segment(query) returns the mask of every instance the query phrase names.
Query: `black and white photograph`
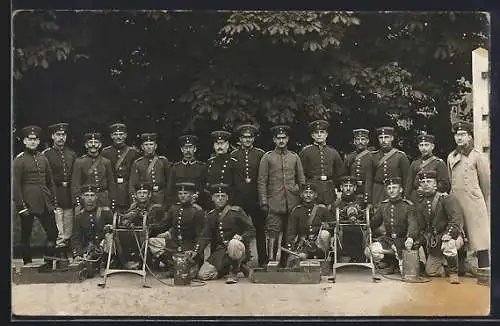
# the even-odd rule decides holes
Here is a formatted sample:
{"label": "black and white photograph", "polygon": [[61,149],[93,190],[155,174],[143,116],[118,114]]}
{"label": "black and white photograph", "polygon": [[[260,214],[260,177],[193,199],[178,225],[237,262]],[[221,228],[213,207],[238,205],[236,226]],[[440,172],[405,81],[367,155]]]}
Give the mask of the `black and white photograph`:
{"label": "black and white photograph", "polygon": [[303,316],[376,317],[399,316],[486,316],[490,314],[491,205],[490,138],[490,13],[477,11],[303,11],[153,10],[36,10],[12,11],[11,190],[11,295],[13,316],[136,317]]}

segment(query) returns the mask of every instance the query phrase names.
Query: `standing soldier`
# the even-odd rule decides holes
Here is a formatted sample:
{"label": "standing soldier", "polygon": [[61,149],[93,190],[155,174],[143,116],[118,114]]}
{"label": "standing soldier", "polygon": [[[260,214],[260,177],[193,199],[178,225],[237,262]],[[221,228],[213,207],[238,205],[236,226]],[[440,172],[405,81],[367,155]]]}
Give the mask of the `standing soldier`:
{"label": "standing soldier", "polygon": [[448,170],[451,181],[451,190],[450,194],[454,194],[458,200],[463,210],[464,216],[465,230],[470,250],[477,251],[478,263],[478,268],[489,267],[490,233],[490,172],[488,159],[478,150],[474,148],[473,139],[473,127],[471,123],[459,121],[453,124],[453,131],[457,148],[449,154],[447,160]]}
{"label": "standing soldier", "polygon": [[228,205],[229,194],[229,187],[225,184],[216,184],[211,186],[212,198],[214,203],[215,209],[209,212],[206,218],[203,230],[194,249],[190,254],[191,258],[195,258],[203,255],[204,250],[208,243],[212,243],[213,248],[210,257],[204,262],[199,271],[199,275],[200,279],[207,280],[219,278],[228,273],[226,283],[232,284],[237,282],[237,274],[243,270],[249,271],[242,263],[248,259],[248,247],[251,240],[255,235],[255,230],[250,219],[244,212],[241,207]]}
{"label": "standing soldier", "polygon": [[437,172],[437,191],[442,193],[449,192],[450,186],[447,168],[443,160],[433,155],[433,151],[435,146],[434,136],[429,134],[422,134],[417,137],[418,148],[422,156],[411,163],[405,193],[412,202],[417,202],[422,195],[421,191],[419,188],[420,184],[417,175],[421,172],[433,170]]}
{"label": "standing soldier", "polygon": [[274,150],[266,152],[263,156],[259,165],[258,184],[259,203],[262,211],[266,214],[265,232],[266,234],[266,248],[269,260],[280,260],[281,266],[286,266],[286,261],[285,255],[281,255],[281,246],[287,244],[286,233],[290,213],[294,207],[300,203],[300,188],[305,182],[305,178],[300,158],[295,152],[288,150],[287,146],[289,139],[288,135],[289,127],[285,125],[279,125],[271,128],[271,131],[274,135],[273,140],[276,146]]}
{"label": "standing soldier", "polygon": [[135,188],[138,183],[151,183],[152,187],[152,196],[151,200],[153,204],[165,205],[170,176],[170,161],[164,156],[158,155],[156,154],[157,144],[157,133],[144,133],[141,135],[143,156],[135,160],[132,165],[129,184],[129,189],[130,195],[134,202],[136,201],[135,194]]}
{"label": "standing soldier", "polygon": [[401,272],[401,268],[402,251],[405,246],[409,247],[413,246],[413,241],[418,235],[418,222],[416,218],[415,207],[411,201],[402,198],[403,189],[401,177],[394,177],[385,180],[386,190],[389,198],[384,200],[378,204],[370,224],[374,234],[379,234],[368,251],[373,255],[374,260],[382,270],[381,274],[392,274],[396,272]]}
{"label": "standing soldier", "polygon": [[208,199],[204,194],[203,175],[206,164],[196,159],[195,155],[197,151],[197,146],[198,138],[193,135],[184,135],[179,137],[180,148],[182,155],[181,161],[174,163],[172,167],[170,185],[172,189],[169,190],[169,196],[175,200],[171,200],[172,202],[176,202],[178,197],[178,191],[173,187],[178,183],[194,183],[195,187],[193,197],[192,195],[193,202],[197,202],[201,204],[202,207],[206,207]]}
{"label": "standing soldier", "polygon": [[330,207],[336,201],[336,194],[335,189],[338,185],[338,178],[345,174],[345,166],[337,150],[326,144],[329,124],[326,120],[316,120],[309,124],[311,131],[311,136],[314,142],[306,146],[298,153],[304,170],[306,181],[314,184],[318,192],[318,196],[317,200],[319,204],[323,204]]}
{"label": "standing soldier", "polygon": [[109,207],[113,210],[115,209],[116,185],[112,169],[111,162],[100,154],[100,150],[102,146],[101,138],[101,134],[97,132],[89,132],[84,135],[85,141],[86,154],[76,159],[73,168],[71,186],[73,201],[78,211],[80,207],[81,186],[87,184],[93,184],[99,186],[98,201],[98,206]]}
{"label": "standing soldier", "polygon": [[244,209],[244,210],[252,219],[253,224],[256,230],[256,243],[259,266],[263,266],[266,262],[265,234],[264,229],[264,215],[260,208],[258,203],[257,180],[260,161],[265,152],[261,149],[253,146],[258,131],[257,127],[251,124],[243,124],[238,127],[236,131],[240,133],[241,148],[234,150],[231,154],[237,161],[236,163],[239,173],[238,175],[244,179],[236,181],[235,188],[235,203]]}
{"label": "standing soldier", "polygon": [[71,173],[73,169],[73,165],[76,159],[76,153],[66,145],[69,123],[58,123],[49,126],[49,131],[52,135],[53,145],[42,152],[48,161],[52,171],[56,188],[56,195],[59,206],[62,210],[62,214],[55,214],[57,228],[59,232],[56,244],[57,248],[68,248],[72,233],[72,228],[74,216],[71,193]]}
{"label": "standing soldier", "polygon": [[101,155],[109,160],[110,160],[116,184],[116,206],[119,212],[127,210],[130,206],[129,190],[128,186],[131,167],[132,163],[141,155],[139,153],[135,148],[128,146],[125,142],[127,138],[127,128],[125,124],[121,123],[116,123],[109,126],[110,134],[113,144],[104,148],[102,151]]}
{"label": "standing soldier", "polygon": [[30,247],[30,241],[34,219],[35,215],[38,218],[46,234],[46,255],[51,256],[55,254],[55,248],[58,232],[54,216],[54,210],[58,205],[56,197],[56,190],[51,169],[47,158],[37,151],[40,141],[41,128],[37,126],[28,126],[22,129],[22,133],[25,150],[16,156],[13,162],[13,186],[14,202],[18,213],[20,217],[22,256],[24,264],[28,264],[32,262],[32,255]]}
{"label": "standing soldier", "polygon": [[345,163],[347,170],[347,174],[357,179],[356,191],[356,195],[362,199],[367,203],[371,203],[372,198],[373,172],[372,157],[373,153],[368,149],[369,139],[369,130],[365,129],[354,129],[353,131],[355,151],[352,152],[346,155],[345,159]]}
{"label": "standing soldier", "polygon": [[[390,127],[382,127],[377,129],[379,142],[381,148],[373,154],[373,172],[374,170],[372,203],[377,204],[387,198],[386,188],[384,184],[385,179],[398,177],[402,179],[403,185],[406,185],[410,164],[407,156],[404,152],[394,148],[392,144],[394,139],[394,128]],[[405,197],[404,188],[401,196]]]}
{"label": "standing soldier", "polygon": [[231,135],[232,134],[226,131],[221,130],[217,131],[213,131],[211,134],[214,140],[213,147],[216,154],[208,160],[205,172],[204,171],[205,192],[209,193],[210,186],[214,184],[227,184],[231,193],[230,197],[234,196],[234,189],[235,181],[240,179],[237,177],[238,169],[237,171],[236,159],[229,154],[229,140]]}
{"label": "standing soldier", "polygon": [[[419,223],[420,239],[412,239],[408,245],[418,241],[421,243],[424,249],[425,257],[420,257],[425,264],[425,273],[429,276],[440,276],[448,273],[450,283],[455,284],[460,283],[458,276],[458,252],[462,247],[464,243],[463,228],[463,216],[460,205],[454,195],[449,195],[438,192],[437,171],[431,170],[423,170],[417,176],[419,180],[422,196],[420,196],[415,204],[417,219]],[[445,266],[443,260],[447,262]]]}

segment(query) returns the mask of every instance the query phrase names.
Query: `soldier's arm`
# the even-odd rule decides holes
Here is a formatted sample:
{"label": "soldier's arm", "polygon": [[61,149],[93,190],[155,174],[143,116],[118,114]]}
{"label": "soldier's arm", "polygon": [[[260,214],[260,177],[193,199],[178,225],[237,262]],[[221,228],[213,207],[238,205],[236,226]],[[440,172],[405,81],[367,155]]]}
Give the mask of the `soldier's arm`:
{"label": "soldier's arm", "polygon": [[417,218],[415,207],[414,205],[409,205],[407,209],[407,218],[408,224],[407,237],[409,237],[415,240],[417,240],[419,233],[419,224]]}
{"label": "soldier's arm", "polygon": [[43,154],[42,156],[45,162],[45,166],[46,182],[47,185],[50,190],[52,196],[52,200],[55,207],[59,206],[58,205],[58,202],[56,190],[56,187],[52,170],[47,157]]}
{"label": "soldier's arm", "polygon": [[339,182],[338,178],[343,176],[347,174],[347,170],[346,165],[339,154],[335,149],[333,153],[334,154],[334,158],[333,162],[334,166],[333,165],[334,170],[334,174],[337,178],[337,180],[335,180],[337,187]]}
{"label": "soldier's arm", "polygon": [[129,195],[132,201],[135,201],[135,186],[139,181],[139,165],[137,161],[133,161],[129,178],[129,187],[128,192],[129,190]]}
{"label": "soldier's arm", "polygon": [[117,194],[116,184],[110,160],[106,159],[105,164],[105,171],[106,177],[108,181],[108,185],[109,195],[111,202],[112,209],[113,209],[116,201],[116,192]]}
{"label": "soldier's arm", "polygon": [[204,250],[209,243],[211,242],[212,238],[212,229],[214,221],[212,217],[209,214],[205,220],[205,222],[200,236],[197,241],[195,248],[194,252],[195,250],[198,254],[202,255]]}
{"label": "soldier's arm", "polygon": [[373,182],[374,172],[371,157],[372,154],[368,154],[366,155],[370,155],[369,162],[369,163],[366,170],[365,189],[365,199],[368,203],[372,203],[372,196]]}
{"label": "soldier's arm", "polygon": [[307,150],[306,148],[302,148],[302,149],[298,154],[299,158],[301,162],[302,167],[304,171],[309,171],[308,167],[308,163]]}
{"label": "soldier's arm", "polygon": [[300,211],[296,208],[294,208],[291,213],[287,228],[286,234],[287,244],[288,249],[291,249],[294,243],[294,241],[297,235],[299,215]]}
{"label": "soldier's arm", "polygon": [[26,209],[27,210],[28,208],[25,202],[23,196],[22,187],[23,167],[22,158],[16,158],[14,161],[13,168],[14,172],[13,189],[14,200],[17,210],[21,212]]}
{"label": "soldier's arm", "polygon": [[268,173],[268,168],[269,163],[268,158],[268,154],[265,154],[262,158],[259,164],[258,173],[258,177],[257,184],[260,204],[261,206],[269,204],[267,202],[267,185],[269,176]]}
{"label": "soldier's arm", "polygon": [[162,165],[164,175],[165,177],[165,186],[166,190],[164,196],[164,201],[168,206],[170,203],[170,196],[168,191],[172,186],[171,174],[172,169],[171,162],[165,157],[163,160],[163,167]]}
{"label": "soldier's arm", "polygon": [[445,232],[453,238],[456,239],[462,232],[464,224],[464,219],[463,212],[458,201],[456,197],[452,194],[445,197],[443,201],[444,210],[446,215],[447,215],[448,221],[447,227]]}
{"label": "soldier's arm", "polygon": [[476,168],[479,180],[479,184],[487,206],[488,208],[488,212],[490,212],[490,171],[489,162],[485,155],[479,152],[478,152],[476,156],[477,157],[476,164]]}
{"label": "soldier's arm", "polygon": [[113,224],[113,213],[109,208],[104,210],[101,213],[101,219],[100,226],[96,233],[97,240],[100,242],[101,240],[105,238],[104,226]]}
{"label": "soldier's arm", "polygon": [[370,220],[370,227],[374,230],[380,226],[383,222],[383,205],[382,203],[377,205],[374,211],[374,213],[371,219]]}
{"label": "soldier's arm", "polygon": [[82,216],[78,215],[75,218],[74,223],[72,229],[71,241],[72,249],[74,256],[81,256],[83,253],[83,248],[81,230],[81,217]]}
{"label": "soldier's arm", "polygon": [[73,166],[72,176],[71,183],[71,191],[73,202],[73,204],[78,205],[80,200],[81,175],[82,171],[81,164],[83,163],[78,160],[76,160]]}
{"label": "soldier's arm", "polygon": [[305,184],[306,180],[305,179],[304,170],[300,159],[298,155],[296,155],[296,181],[298,185],[302,185]]}
{"label": "soldier's arm", "polygon": [[446,164],[445,165],[444,161],[440,160],[437,165],[436,167],[437,177],[437,189],[439,192],[448,193],[450,192],[450,182]]}
{"label": "soldier's arm", "polygon": [[197,209],[196,208],[194,217],[195,227],[195,239],[198,239],[201,235],[204,227],[205,221],[205,213],[203,210],[199,210]]}
{"label": "soldier's arm", "polygon": [[[402,173],[402,184],[405,186],[408,180],[408,179],[410,164],[409,160],[406,154],[404,153],[403,152],[399,161],[400,168]],[[403,196],[405,196],[409,194],[403,191]]]}
{"label": "soldier's arm", "polygon": [[239,210],[235,213],[238,213],[238,218],[243,231],[241,235],[243,239],[244,242],[248,244],[251,240],[253,238],[255,238],[255,228],[250,218],[243,210],[243,209],[239,208]]}
{"label": "soldier's arm", "polygon": [[405,184],[404,193],[407,195],[409,195],[414,187],[415,180],[416,176],[416,161],[413,161],[410,165],[408,173],[408,177],[406,182]]}

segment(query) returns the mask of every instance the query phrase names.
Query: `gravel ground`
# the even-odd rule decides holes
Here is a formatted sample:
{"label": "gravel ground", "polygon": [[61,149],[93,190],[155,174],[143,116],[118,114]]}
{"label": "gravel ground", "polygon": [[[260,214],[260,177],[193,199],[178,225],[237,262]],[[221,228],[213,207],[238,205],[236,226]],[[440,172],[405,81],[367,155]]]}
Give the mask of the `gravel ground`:
{"label": "gravel ground", "polygon": [[221,280],[207,282],[204,286],[192,287],[167,287],[151,277],[147,279],[152,288],[141,288],[140,277],[129,274],[116,274],[109,277],[107,287],[103,290],[96,285],[102,280],[98,277],[78,284],[48,284],[12,285],[12,310],[15,315],[53,315],[57,316],[80,315],[107,316],[125,315],[130,316],[311,316],[340,316],[443,315],[487,315],[489,311],[489,287],[475,284],[475,279],[463,277],[460,285],[449,285],[445,279],[436,279],[429,283],[411,284],[385,279],[378,283],[372,283],[370,270],[354,270],[347,268],[338,271],[336,284],[329,283],[325,280],[318,284],[274,285],[254,284],[243,278],[238,284],[228,285]]}

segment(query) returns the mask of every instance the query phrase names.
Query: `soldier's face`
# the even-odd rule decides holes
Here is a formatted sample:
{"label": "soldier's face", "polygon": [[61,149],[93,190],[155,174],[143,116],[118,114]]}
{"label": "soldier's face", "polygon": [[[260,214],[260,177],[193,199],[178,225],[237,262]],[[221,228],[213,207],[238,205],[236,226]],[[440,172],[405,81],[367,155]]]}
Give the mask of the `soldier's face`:
{"label": "soldier's face", "polygon": [[275,144],[277,148],[283,149],[286,148],[289,140],[289,138],[287,135],[281,134],[276,136],[273,139]]}
{"label": "soldier's face", "polygon": [[184,203],[188,203],[192,201],[193,196],[193,192],[192,191],[180,190],[178,192],[178,198],[180,202],[184,204]]}
{"label": "soldier's face", "polygon": [[370,140],[366,137],[363,136],[359,137],[355,137],[354,140],[354,144],[357,149],[363,149],[367,148],[369,141]]}
{"label": "soldier's face", "polygon": [[144,203],[148,201],[150,199],[151,195],[150,191],[146,189],[136,190],[136,197],[138,202],[140,203]]}
{"label": "soldier's face", "polygon": [[102,145],[101,141],[96,139],[91,139],[86,141],[85,146],[88,152],[91,153],[95,153],[99,151]]}
{"label": "soldier's face", "polygon": [[56,132],[52,134],[52,139],[55,145],[59,147],[61,147],[65,145],[67,139],[67,135],[66,132],[62,131],[56,131]]}
{"label": "soldier's face", "polygon": [[157,148],[157,146],[156,142],[150,141],[145,141],[141,146],[143,151],[145,155],[150,155],[154,154]]}
{"label": "soldier's face", "polygon": [[28,135],[30,136],[24,138],[23,141],[24,145],[30,150],[36,150],[40,143],[40,139],[36,136],[32,135]]}
{"label": "soldier's face", "polygon": [[341,190],[343,195],[348,196],[350,196],[355,193],[356,187],[354,184],[350,183],[345,183],[341,185]]}
{"label": "soldier's face", "polygon": [[425,195],[426,194],[433,194],[437,189],[437,180],[432,178],[427,178],[429,179],[421,179],[419,182],[421,188]]}
{"label": "soldier's face", "polygon": [[225,207],[228,201],[228,195],[225,193],[216,193],[212,195],[212,199],[216,208],[220,208]]}
{"label": "soldier's face", "polygon": [[251,147],[253,144],[255,139],[256,138],[251,135],[242,135],[239,139],[240,141],[242,146],[246,148]]}
{"label": "soldier's face", "polygon": [[379,135],[378,138],[379,142],[381,147],[386,148],[391,147],[394,139],[395,138],[391,135]]}
{"label": "soldier's face", "polygon": [[196,146],[192,145],[185,145],[181,146],[181,151],[184,159],[185,159],[189,160],[193,158],[197,150]]}
{"label": "soldier's face", "polygon": [[421,142],[418,144],[418,148],[422,156],[426,156],[432,154],[434,148],[434,144],[430,142]]}
{"label": "soldier's face", "polygon": [[397,184],[391,184],[386,187],[387,195],[388,193],[389,198],[394,199],[398,197],[402,194],[403,189],[401,185]]}
{"label": "soldier's face", "polygon": [[305,203],[310,203],[314,201],[317,197],[317,193],[315,191],[307,189],[308,190],[304,190],[301,195],[302,195],[302,198]]}
{"label": "soldier's face", "polygon": [[115,145],[120,145],[124,143],[127,137],[127,133],[126,133],[122,131],[116,131],[110,134],[112,140]]}
{"label": "soldier's face", "polygon": [[464,131],[460,130],[455,133],[454,136],[455,141],[458,146],[467,146],[471,143],[472,139],[472,136],[466,131]]}
{"label": "soldier's face", "polygon": [[314,130],[311,134],[312,139],[313,137],[314,142],[321,144],[325,143],[328,136],[328,132],[325,130]]}
{"label": "soldier's face", "polygon": [[82,198],[85,210],[92,210],[96,207],[97,203],[97,194],[94,192],[86,192],[82,194]]}
{"label": "soldier's face", "polygon": [[216,154],[224,154],[228,152],[229,146],[229,142],[225,140],[218,140],[214,143],[213,147]]}

